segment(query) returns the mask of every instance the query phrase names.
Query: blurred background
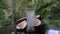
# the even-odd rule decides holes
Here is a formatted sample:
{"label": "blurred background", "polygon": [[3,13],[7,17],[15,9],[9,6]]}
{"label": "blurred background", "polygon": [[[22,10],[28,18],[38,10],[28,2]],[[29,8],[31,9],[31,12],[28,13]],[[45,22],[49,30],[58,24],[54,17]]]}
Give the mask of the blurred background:
{"label": "blurred background", "polygon": [[[21,18],[26,17],[25,11],[24,11],[26,7],[26,4],[24,3],[29,2],[28,5],[30,6],[27,6],[33,8],[34,6],[35,10],[35,14],[37,15],[41,15],[41,16],[43,23],[48,24],[54,24],[58,27],[60,27],[60,0],[28,0],[30,1],[24,0],[0,0],[0,34],[9,34],[16,29],[15,28],[14,26],[16,25],[16,20],[20,19]],[[33,7],[32,4],[32,3],[34,3]],[[32,2],[31,3],[31,1],[32,1]]]}

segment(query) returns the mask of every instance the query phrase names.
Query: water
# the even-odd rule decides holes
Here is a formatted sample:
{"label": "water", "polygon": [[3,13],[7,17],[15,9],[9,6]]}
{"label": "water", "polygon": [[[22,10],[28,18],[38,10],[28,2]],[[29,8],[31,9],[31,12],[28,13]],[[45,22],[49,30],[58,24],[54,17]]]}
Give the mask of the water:
{"label": "water", "polygon": [[34,23],[33,25],[34,19],[34,12],[36,12],[32,9],[26,9],[26,11],[27,23],[28,24],[27,27],[27,31],[34,31],[34,25],[33,27]]}

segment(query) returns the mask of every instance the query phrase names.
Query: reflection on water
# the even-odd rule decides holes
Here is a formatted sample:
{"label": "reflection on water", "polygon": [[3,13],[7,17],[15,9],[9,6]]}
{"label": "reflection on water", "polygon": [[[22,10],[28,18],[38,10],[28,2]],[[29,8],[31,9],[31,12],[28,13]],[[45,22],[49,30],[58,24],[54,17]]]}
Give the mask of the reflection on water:
{"label": "reflection on water", "polygon": [[2,26],[4,27],[0,27],[0,34],[11,34],[12,30],[13,31],[11,27],[12,26]]}
{"label": "reflection on water", "polygon": [[37,33],[33,32],[34,33],[31,32],[27,33],[29,32],[23,33],[25,32],[17,32],[17,34],[39,34],[41,33]]}

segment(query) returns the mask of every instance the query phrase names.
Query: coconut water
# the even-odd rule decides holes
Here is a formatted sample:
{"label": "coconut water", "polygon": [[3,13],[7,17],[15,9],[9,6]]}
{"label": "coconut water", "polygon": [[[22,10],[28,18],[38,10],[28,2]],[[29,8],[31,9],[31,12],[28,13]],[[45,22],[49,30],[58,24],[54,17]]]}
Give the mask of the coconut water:
{"label": "coconut water", "polygon": [[30,8],[26,9],[26,13],[27,21],[27,31],[34,31],[34,23],[33,25],[34,19],[34,12],[36,12],[32,9],[28,9]]}

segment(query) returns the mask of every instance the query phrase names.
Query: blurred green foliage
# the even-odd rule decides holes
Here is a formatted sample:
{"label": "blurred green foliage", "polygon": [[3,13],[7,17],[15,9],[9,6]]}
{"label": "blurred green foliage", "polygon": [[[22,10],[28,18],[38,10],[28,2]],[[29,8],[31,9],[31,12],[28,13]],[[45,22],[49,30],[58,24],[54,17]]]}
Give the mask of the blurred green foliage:
{"label": "blurred green foliage", "polygon": [[[39,1],[37,0],[37,6],[36,6],[36,14],[40,14],[42,18],[42,20],[44,23],[48,23],[48,24],[52,22],[52,24],[54,24],[56,25],[59,26],[60,23],[59,22],[60,19],[60,15],[59,14],[60,14],[60,8],[59,7],[60,6],[60,0],[39,0]],[[57,20],[57,22],[54,21]],[[52,21],[50,21],[51,19]],[[56,24],[57,23],[57,24]]]}
{"label": "blurred green foliage", "polygon": [[[35,14],[38,15],[38,14],[41,15],[43,23],[48,24],[55,24],[55,25],[60,27],[59,23],[60,25],[60,0],[35,0],[35,5],[34,6],[35,10]],[[12,15],[11,17],[8,7],[9,9],[8,5],[7,5],[1,0],[0,1],[0,31],[1,29],[0,33],[3,34],[5,33],[6,34],[8,31],[8,30],[12,30],[9,28],[11,28],[12,20]],[[16,0],[15,5],[15,12],[14,10],[15,21],[26,16],[25,13],[25,12],[24,9],[25,11],[24,2],[23,4],[24,0],[23,2],[20,0]],[[31,6],[30,3],[29,5]],[[1,30],[2,28],[3,30]],[[6,29],[4,29],[4,28],[5,28]],[[3,31],[5,32],[2,32]],[[6,32],[6,31],[7,31],[7,32]]]}

